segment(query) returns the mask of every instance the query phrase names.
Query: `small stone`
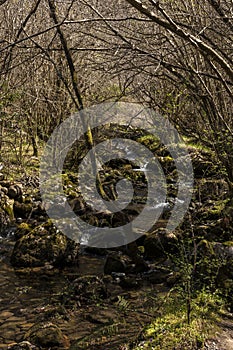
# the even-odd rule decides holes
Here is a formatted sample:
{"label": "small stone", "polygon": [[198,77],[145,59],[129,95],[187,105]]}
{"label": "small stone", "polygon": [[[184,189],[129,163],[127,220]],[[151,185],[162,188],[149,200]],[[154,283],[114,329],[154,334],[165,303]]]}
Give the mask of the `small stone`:
{"label": "small stone", "polygon": [[94,314],[88,314],[86,317],[86,319],[95,324],[101,324],[105,325],[109,324],[113,324],[116,318],[116,316],[113,312],[106,310],[102,310],[99,312]]}
{"label": "small stone", "polygon": [[6,350],[7,348],[7,344],[4,344],[0,343],[0,350]]}
{"label": "small stone", "polygon": [[75,294],[75,300],[82,303],[83,302],[87,303],[92,302],[98,299],[106,299],[109,295],[109,293],[103,280],[99,277],[91,275],[85,275],[87,276],[82,276],[78,278],[73,281],[73,286]]}
{"label": "small stone", "polygon": [[13,343],[13,344],[8,346],[8,349],[11,350],[36,350],[36,347],[29,342],[27,341],[22,341],[24,342],[17,343]]}
{"label": "small stone", "polygon": [[5,194],[7,195],[8,191],[9,190],[5,187],[1,187],[0,191]]}
{"label": "small stone", "polygon": [[10,186],[8,190],[8,194],[9,198],[13,199],[20,198],[22,195],[22,188],[21,186],[16,184],[17,185],[14,185]]}
{"label": "small stone", "polygon": [[120,283],[120,286],[124,289],[136,289],[141,287],[141,283],[140,283],[141,281],[135,279],[135,277],[126,277],[121,279],[119,285]]}
{"label": "small stone", "polygon": [[8,311],[2,311],[0,314],[0,320],[4,319],[5,320],[13,316],[14,316],[14,314]]}
{"label": "small stone", "polygon": [[12,182],[10,181],[5,180],[3,181],[0,180],[0,185],[3,187],[9,188],[12,184]]}

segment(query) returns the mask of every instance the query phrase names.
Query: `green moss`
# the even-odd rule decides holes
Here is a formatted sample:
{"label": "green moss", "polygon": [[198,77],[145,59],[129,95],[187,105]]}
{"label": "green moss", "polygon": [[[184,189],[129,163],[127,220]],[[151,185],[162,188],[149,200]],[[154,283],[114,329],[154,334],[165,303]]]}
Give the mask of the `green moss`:
{"label": "green moss", "polygon": [[227,241],[223,243],[225,246],[229,247],[233,247],[233,241]]}
{"label": "green moss", "polygon": [[8,215],[11,221],[12,220],[14,219],[13,202],[11,203],[10,203],[8,200],[8,203],[5,204],[3,208],[4,210]]}
{"label": "green moss", "polygon": [[54,230],[55,228],[52,218],[51,220],[50,218],[46,221],[47,222],[40,226],[40,227],[44,229],[49,230],[49,229],[52,230],[50,229]]}
{"label": "green moss", "polygon": [[210,219],[218,219],[222,217],[223,213],[226,214],[226,209],[228,201],[229,200],[218,200],[220,201],[215,201],[209,208],[205,208],[205,211],[203,215],[203,218]]}
{"label": "green moss", "polygon": [[202,349],[204,345],[205,340],[215,332],[217,328],[216,324],[219,319],[219,310],[221,309],[222,301],[217,294],[211,294],[203,290],[197,295],[192,304],[192,312],[193,316],[189,325],[187,322],[185,300],[180,296],[174,295],[167,300],[163,305],[162,315],[158,317],[148,326],[146,328],[143,335],[144,340],[140,342],[137,346],[132,349],[137,350],[159,350],[164,349],[168,350],[193,349],[195,348]]}
{"label": "green moss", "polygon": [[183,139],[190,149],[201,151],[206,153],[213,154],[213,152],[210,148],[205,145],[204,145],[201,143],[195,142],[191,142],[193,141],[189,138],[183,135],[182,134],[182,139]]}
{"label": "green moss", "polygon": [[24,222],[18,225],[18,229],[28,231],[28,232],[32,230],[31,229],[30,225]]}
{"label": "green moss", "polygon": [[138,249],[139,253],[143,255],[145,253],[145,249],[144,246],[138,246]]}
{"label": "green moss", "polygon": [[69,185],[71,182],[69,178],[68,174],[65,173],[61,174],[61,175],[63,183],[63,185]]}
{"label": "green moss", "polygon": [[136,141],[144,145],[149,149],[152,151],[154,151],[158,149],[160,145],[159,139],[157,139],[154,135],[148,134],[150,135],[144,135],[138,138]]}
{"label": "green moss", "polygon": [[31,230],[30,227],[24,224],[16,232],[17,239],[12,253],[11,260],[12,266],[23,267],[28,267],[43,266],[47,262],[54,265],[76,263],[79,246],[72,241],[68,241],[68,238],[56,229],[51,220],[49,221]]}
{"label": "green moss", "polygon": [[222,201],[215,202],[215,203],[214,207],[208,212],[216,215],[220,215],[225,208],[226,202],[227,201],[220,200]]}
{"label": "green moss", "polygon": [[215,254],[214,251],[212,242],[210,242],[207,240],[203,239],[199,244],[200,249],[204,251],[205,255],[208,254],[213,255]]}

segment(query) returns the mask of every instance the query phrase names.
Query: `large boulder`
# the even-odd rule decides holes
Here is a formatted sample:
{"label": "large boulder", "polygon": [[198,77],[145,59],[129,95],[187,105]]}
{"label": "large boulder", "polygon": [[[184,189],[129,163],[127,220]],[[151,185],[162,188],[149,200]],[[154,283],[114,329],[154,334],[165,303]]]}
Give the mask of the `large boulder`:
{"label": "large boulder", "polygon": [[149,259],[157,259],[166,258],[166,254],[169,252],[173,252],[176,248],[176,243],[177,245],[178,240],[177,236],[173,233],[163,228],[158,228],[160,229],[157,229],[151,233],[149,233],[145,239],[144,243],[145,257]]}
{"label": "large boulder", "polygon": [[64,335],[60,329],[55,325],[49,322],[47,323],[39,323],[32,326],[26,334],[24,338],[40,348],[51,349],[68,349],[70,345],[70,343],[68,337]]}
{"label": "large boulder", "polygon": [[192,164],[194,172],[195,178],[201,178],[205,177],[205,178],[218,175],[219,173],[219,167],[218,160],[217,160],[213,151],[207,151],[201,150],[191,146],[189,146],[188,150],[190,154],[192,160]]}
{"label": "large boulder", "polygon": [[111,275],[113,272],[118,273],[123,273],[127,272],[127,268],[132,261],[127,257],[126,256],[116,252],[111,252],[107,257],[104,266],[104,273],[107,274]]}
{"label": "large boulder", "polygon": [[109,297],[109,292],[105,283],[102,278],[92,275],[85,275],[87,276],[82,276],[75,279],[70,285],[65,288],[61,294],[61,301],[64,306],[65,303],[66,307],[72,306],[78,304],[78,305],[95,303],[101,299],[105,299]]}
{"label": "large boulder", "polygon": [[217,279],[217,284],[225,289],[231,289],[231,293],[230,293],[232,296],[233,284],[233,241],[227,241],[229,242],[219,243],[214,243],[213,246],[215,255],[216,255],[221,263],[218,270]]}
{"label": "large boulder", "polygon": [[16,267],[31,267],[44,266],[45,264],[49,264],[55,267],[62,267],[67,265],[76,264],[78,260],[79,245],[67,237],[62,233],[49,221],[48,222],[37,227],[30,231],[23,235],[22,236],[18,235],[18,239],[16,242],[12,253],[11,260],[12,265]]}
{"label": "large boulder", "polygon": [[203,278],[206,282],[207,279],[214,279],[217,285],[222,288],[226,291],[229,287],[233,288],[233,241],[228,241],[223,243],[217,242],[213,242],[205,240],[201,240],[197,246],[197,255],[198,263],[196,269],[196,274],[198,274],[199,278]]}
{"label": "large boulder", "polygon": [[28,219],[32,213],[33,211],[33,204],[32,202],[26,203],[22,203],[16,200],[14,202],[13,210],[14,208],[14,213],[16,217],[20,217],[26,219]]}

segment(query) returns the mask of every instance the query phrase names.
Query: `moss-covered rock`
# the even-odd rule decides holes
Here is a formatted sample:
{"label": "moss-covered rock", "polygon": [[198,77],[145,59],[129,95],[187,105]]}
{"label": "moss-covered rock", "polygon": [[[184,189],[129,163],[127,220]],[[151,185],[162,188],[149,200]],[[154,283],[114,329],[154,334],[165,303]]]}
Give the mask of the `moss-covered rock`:
{"label": "moss-covered rock", "polygon": [[26,334],[24,338],[40,348],[51,349],[68,349],[70,345],[70,343],[68,337],[64,335],[60,329],[55,325],[49,322],[50,323],[39,323],[32,326]]}
{"label": "moss-covered rock", "polygon": [[199,178],[208,177],[219,175],[219,164],[213,151],[209,150],[207,150],[199,149],[193,146],[194,147],[190,146],[189,147],[188,149],[192,160],[192,164],[194,172],[195,178]]}
{"label": "moss-covered rock", "polygon": [[227,182],[222,179],[218,179],[214,178],[215,179],[209,178],[202,178],[200,179],[196,179],[195,184],[195,195],[197,201],[202,202],[208,201],[210,199],[217,201],[226,199],[229,188]]}
{"label": "moss-covered rock", "polygon": [[198,263],[196,269],[196,273],[200,279],[205,281],[209,280],[216,283],[218,287],[222,288],[226,290],[229,286],[233,286],[233,246],[232,242],[221,243],[219,242],[212,242],[205,239],[199,242],[197,246],[197,257]]}
{"label": "moss-covered rock", "polygon": [[32,231],[32,229],[30,225],[24,222],[20,224],[19,224],[15,232],[15,236],[16,240],[20,239],[22,237]]}
{"label": "moss-covered rock", "polygon": [[217,220],[221,218],[225,215],[225,212],[227,204],[227,200],[221,200],[219,201],[208,201],[208,205],[203,208],[203,212],[200,216],[204,219],[211,220]]}
{"label": "moss-covered rock", "polygon": [[3,192],[0,192],[0,233],[8,226],[14,221],[13,204],[13,200],[9,199]]}
{"label": "moss-covered rock", "polygon": [[[18,267],[30,267],[43,266],[48,263],[54,266],[63,266],[77,263],[79,249],[79,245],[67,237],[62,233],[49,221],[48,222],[37,227],[31,231],[27,228],[23,227],[21,233],[23,230],[25,234],[20,237],[16,242],[12,253],[11,260],[12,265]],[[24,231],[29,230],[28,234]]]}
{"label": "moss-covered rock", "polygon": [[1,208],[0,209],[0,232],[1,234],[8,225],[9,225],[10,221],[9,217],[5,211]]}

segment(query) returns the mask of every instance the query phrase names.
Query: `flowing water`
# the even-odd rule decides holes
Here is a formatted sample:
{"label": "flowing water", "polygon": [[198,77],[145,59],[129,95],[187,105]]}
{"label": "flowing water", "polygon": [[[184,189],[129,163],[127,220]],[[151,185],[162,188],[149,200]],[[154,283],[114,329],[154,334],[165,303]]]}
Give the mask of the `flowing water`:
{"label": "flowing water", "polygon": [[[13,239],[8,237],[4,238],[0,238],[0,260],[1,264],[0,275],[0,349],[7,348],[7,344],[21,341],[27,330],[32,326],[36,319],[40,319],[40,313],[51,305],[56,306],[56,299],[58,300],[59,294],[67,283],[67,277],[66,273],[62,273],[57,270],[49,271],[41,271],[31,270],[30,273],[27,269],[15,271],[10,262],[10,256],[14,243]],[[88,274],[101,274],[103,270],[103,259],[92,257],[88,257],[83,255],[80,260],[80,266],[68,272],[78,276]]]}
{"label": "flowing water", "polygon": [[150,313],[154,305],[156,291],[151,287],[143,287],[139,290],[124,291],[117,285],[110,285],[111,296],[109,300],[88,305],[79,305],[73,310],[64,311],[61,307],[60,297],[62,289],[74,278],[84,275],[103,275],[104,259],[100,257],[81,255],[79,266],[60,271],[53,269],[49,270],[33,269],[14,270],[10,263],[10,256],[14,243],[13,235],[9,235],[0,239],[0,260],[1,264],[0,275],[0,349],[7,349],[10,344],[22,341],[26,333],[32,325],[38,322],[48,320],[58,325],[63,332],[70,340],[71,344],[81,341],[81,347],[75,345],[74,349],[99,350],[120,349],[124,343],[135,338],[140,330],[151,318]]}

